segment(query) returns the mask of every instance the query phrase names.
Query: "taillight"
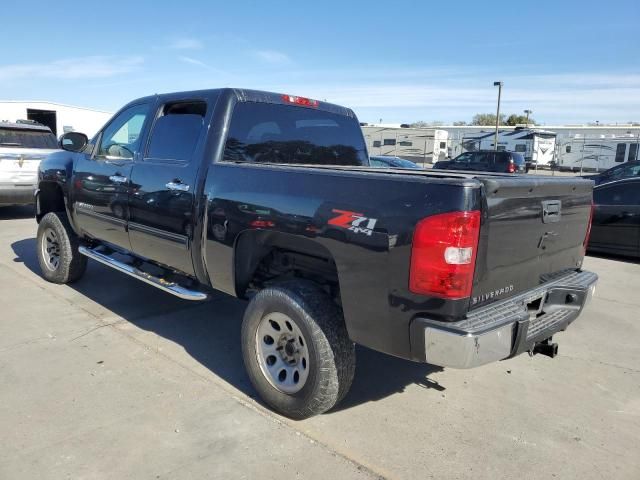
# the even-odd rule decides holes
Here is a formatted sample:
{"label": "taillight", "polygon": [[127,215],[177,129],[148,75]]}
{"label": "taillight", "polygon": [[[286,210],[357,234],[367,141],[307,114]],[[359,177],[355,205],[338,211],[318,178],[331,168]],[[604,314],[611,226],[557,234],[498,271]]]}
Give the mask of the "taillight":
{"label": "taillight", "polygon": [[283,101],[297,105],[311,107],[318,107],[320,103],[316,100],[313,100],[308,98],[295,96],[285,94],[281,96]]}
{"label": "taillight", "polygon": [[257,228],[271,228],[275,227],[275,223],[273,221],[267,220],[252,220],[254,221],[250,222],[250,227]]}
{"label": "taillight", "polygon": [[593,217],[595,206],[592,202],[591,206],[588,224],[585,236],[583,243],[583,255],[587,253],[586,252],[588,244],[591,231]]}
{"label": "taillight", "polygon": [[507,167],[508,173],[515,173],[516,171],[516,167],[513,161],[514,160],[511,160]]}
{"label": "taillight", "polygon": [[481,211],[458,211],[426,217],[417,224],[414,232],[412,246],[409,287],[411,292],[418,294],[453,299],[468,298],[471,294],[480,227]]}

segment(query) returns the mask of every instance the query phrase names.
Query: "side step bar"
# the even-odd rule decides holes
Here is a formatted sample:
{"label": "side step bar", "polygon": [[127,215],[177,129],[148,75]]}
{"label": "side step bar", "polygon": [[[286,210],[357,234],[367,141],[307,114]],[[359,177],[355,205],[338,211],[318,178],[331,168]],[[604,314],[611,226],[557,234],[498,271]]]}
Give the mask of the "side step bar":
{"label": "side step bar", "polygon": [[168,282],[159,277],[153,276],[133,266],[114,259],[109,256],[90,248],[80,246],[78,251],[82,254],[114,269],[129,275],[164,291],[186,300],[201,301],[208,299],[207,294],[196,290],[191,290],[173,282]]}

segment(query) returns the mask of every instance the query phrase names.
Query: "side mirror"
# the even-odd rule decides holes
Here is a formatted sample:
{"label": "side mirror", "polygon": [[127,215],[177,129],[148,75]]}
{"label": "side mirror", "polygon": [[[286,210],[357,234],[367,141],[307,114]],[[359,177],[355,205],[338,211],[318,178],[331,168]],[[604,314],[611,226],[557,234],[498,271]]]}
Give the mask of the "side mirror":
{"label": "side mirror", "polygon": [[89,141],[88,137],[84,134],[79,132],[67,132],[62,135],[59,140],[59,145],[61,149],[68,151],[75,152],[79,152],[83,150]]}

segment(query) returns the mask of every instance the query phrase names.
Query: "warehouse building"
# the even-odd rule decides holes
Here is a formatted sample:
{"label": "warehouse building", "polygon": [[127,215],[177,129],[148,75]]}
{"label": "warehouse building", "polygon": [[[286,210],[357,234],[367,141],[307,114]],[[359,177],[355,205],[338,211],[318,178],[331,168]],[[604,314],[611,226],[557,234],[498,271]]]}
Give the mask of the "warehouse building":
{"label": "warehouse building", "polygon": [[84,133],[91,137],[105,124],[112,114],[108,112],[44,101],[0,101],[0,121],[15,122],[19,120],[31,120],[49,127],[57,138],[65,132],[76,131]]}

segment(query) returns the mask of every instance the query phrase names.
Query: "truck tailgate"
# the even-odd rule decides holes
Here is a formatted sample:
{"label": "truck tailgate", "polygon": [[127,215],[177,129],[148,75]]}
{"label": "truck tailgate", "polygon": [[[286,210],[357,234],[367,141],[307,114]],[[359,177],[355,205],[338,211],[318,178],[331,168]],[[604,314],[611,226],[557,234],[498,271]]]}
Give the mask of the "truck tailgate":
{"label": "truck tailgate", "polygon": [[571,177],[562,178],[525,176],[505,177],[498,176],[486,177],[477,176],[484,186],[486,203],[483,214],[484,218],[481,228],[471,302],[472,309],[516,294],[534,287],[565,271],[578,269],[581,265],[584,253],[583,247],[591,210],[593,182]]}

